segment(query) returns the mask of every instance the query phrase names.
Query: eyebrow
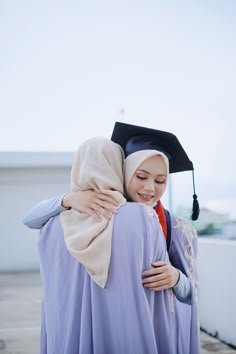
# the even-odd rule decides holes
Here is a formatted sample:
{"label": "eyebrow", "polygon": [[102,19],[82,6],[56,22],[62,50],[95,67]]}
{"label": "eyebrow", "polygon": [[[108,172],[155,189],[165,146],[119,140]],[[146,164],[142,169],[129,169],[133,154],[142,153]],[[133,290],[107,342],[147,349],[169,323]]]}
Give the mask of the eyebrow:
{"label": "eyebrow", "polygon": [[[137,171],[136,169],[136,172],[140,172],[138,171],[143,172],[147,174],[150,175],[150,172],[147,171],[142,169],[138,169]],[[165,174],[158,174],[155,176],[160,177],[167,177],[167,175]]]}

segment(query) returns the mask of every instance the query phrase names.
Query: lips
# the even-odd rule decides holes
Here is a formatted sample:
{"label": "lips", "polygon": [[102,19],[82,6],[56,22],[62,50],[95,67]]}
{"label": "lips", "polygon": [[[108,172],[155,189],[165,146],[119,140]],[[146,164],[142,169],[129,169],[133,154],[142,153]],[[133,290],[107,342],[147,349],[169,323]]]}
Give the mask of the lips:
{"label": "lips", "polygon": [[145,201],[149,201],[153,198],[155,197],[153,195],[149,195],[140,193],[138,193],[139,197],[143,200]]}

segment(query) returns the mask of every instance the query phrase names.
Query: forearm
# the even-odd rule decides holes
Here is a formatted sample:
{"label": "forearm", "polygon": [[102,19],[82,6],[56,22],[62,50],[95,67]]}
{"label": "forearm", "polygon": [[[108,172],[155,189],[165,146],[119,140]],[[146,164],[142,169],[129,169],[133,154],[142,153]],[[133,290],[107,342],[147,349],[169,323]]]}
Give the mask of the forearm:
{"label": "forearm", "polygon": [[62,211],[66,209],[62,206],[62,202],[64,195],[62,195],[42,201],[37,204],[28,211],[23,220],[24,225],[32,229],[39,229],[52,217],[57,215]]}
{"label": "forearm", "polygon": [[186,303],[189,303],[191,300],[192,291],[191,287],[191,283],[189,278],[179,270],[180,275],[179,279],[177,283],[173,288],[173,290],[175,294],[179,301]]}

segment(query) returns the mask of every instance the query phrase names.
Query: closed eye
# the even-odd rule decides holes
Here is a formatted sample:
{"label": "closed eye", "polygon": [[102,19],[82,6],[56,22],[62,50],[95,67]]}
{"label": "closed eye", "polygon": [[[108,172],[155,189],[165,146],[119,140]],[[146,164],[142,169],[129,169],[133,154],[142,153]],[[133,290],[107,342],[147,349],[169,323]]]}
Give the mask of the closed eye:
{"label": "closed eye", "polygon": [[148,179],[146,177],[136,176],[138,179],[143,180]]}

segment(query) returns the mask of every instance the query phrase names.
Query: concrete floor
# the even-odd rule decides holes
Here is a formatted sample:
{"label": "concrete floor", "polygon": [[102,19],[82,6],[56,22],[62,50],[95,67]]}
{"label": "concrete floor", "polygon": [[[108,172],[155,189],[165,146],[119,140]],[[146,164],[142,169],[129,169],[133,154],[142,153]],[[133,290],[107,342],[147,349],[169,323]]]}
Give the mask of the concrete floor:
{"label": "concrete floor", "polygon": [[[40,313],[41,299],[41,286],[40,275],[37,273],[4,273],[0,274],[0,354],[39,354]],[[202,354],[218,353],[225,354],[236,354],[236,350],[233,349],[205,333],[201,332]]]}

